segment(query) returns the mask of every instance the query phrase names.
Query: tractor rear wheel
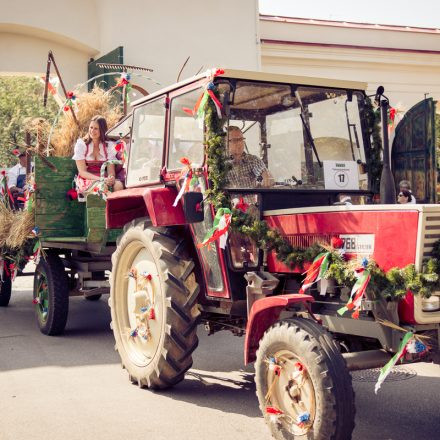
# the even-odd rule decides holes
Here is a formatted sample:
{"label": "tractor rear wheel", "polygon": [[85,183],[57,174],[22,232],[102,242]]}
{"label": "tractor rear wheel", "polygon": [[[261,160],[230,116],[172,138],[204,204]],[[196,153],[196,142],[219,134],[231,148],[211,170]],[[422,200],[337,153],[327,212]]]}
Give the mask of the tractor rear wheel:
{"label": "tractor rear wheel", "polygon": [[55,254],[48,253],[41,258],[35,270],[33,295],[35,307],[36,318],[41,332],[46,335],[53,336],[61,334],[64,330],[67,322],[69,305],[69,281],[63,264],[59,256]]}
{"label": "tractor rear wheel", "polygon": [[354,403],[354,394],[350,376],[344,360],[330,334],[318,324],[308,319],[294,318],[278,322],[267,330],[260,342],[255,366],[257,394],[261,410],[275,439],[316,440],[341,440],[350,438],[354,427],[355,408]]}
{"label": "tractor rear wheel", "polygon": [[117,350],[132,382],[155,389],[168,388],[183,380],[185,373],[192,365],[192,353],[198,345],[196,330],[198,314],[197,301],[199,289],[194,273],[194,263],[184,255],[184,240],[182,236],[177,236],[171,228],[152,228],[149,220],[138,220],[126,225],[122,236],[118,239],[117,248],[112,257],[111,288],[109,302],[111,309],[112,324]]}
{"label": "tractor rear wheel", "polygon": [[[7,307],[9,303],[11,296],[12,284],[10,276],[9,275],[8,277],[6,273],[3,273],[3,280],[0,280],[0,307]],[[3,262],[0,263],[3,264]]]}

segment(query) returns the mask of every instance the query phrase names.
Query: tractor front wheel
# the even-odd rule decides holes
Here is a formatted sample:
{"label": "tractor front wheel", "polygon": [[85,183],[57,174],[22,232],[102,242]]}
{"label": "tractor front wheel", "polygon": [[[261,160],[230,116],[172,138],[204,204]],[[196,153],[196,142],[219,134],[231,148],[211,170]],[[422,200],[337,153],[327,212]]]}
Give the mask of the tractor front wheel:
{"label": "tractor front wheel", "polygon": [[111,310],[112,324],[117,350],[132,382],[155,389],[168,388],[183,380],[185,373],[192,365],[192,353],[198,345],[196,330],[198,314],[197,299],[199,288],[194,276],[194,263],[184,255],[184,239],[169,228],[152,228],[150,222],[146,220],[134,221],[125,227],[123,235],[118,239],[117,248],[112,257],[111,289],[109,303]]}
{"label": "tractor front wheel", "polygon": [[272,434],[276,439],[315,440],[342,440],[350,438],[354,427],[354,394],[350,376],[343,358],[330,334],[315,322],[299,317],[278,322],[268,329],[260,342],[255,366],[257,394],[261,409]]}

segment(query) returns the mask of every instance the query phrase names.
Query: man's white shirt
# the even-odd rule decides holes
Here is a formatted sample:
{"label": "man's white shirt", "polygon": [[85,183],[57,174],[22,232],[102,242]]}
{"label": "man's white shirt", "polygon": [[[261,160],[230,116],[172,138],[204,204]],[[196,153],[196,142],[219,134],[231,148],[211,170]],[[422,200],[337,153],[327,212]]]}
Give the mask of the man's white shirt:
{"label": "man's white shirt", "polygon": [[8,185],[9,187],[13,187],[17,186],[17,182],[18,176],[22,174],[26,174],[26,167],[21,166],[21,164],[19,163],[9,169],[8,172]]}

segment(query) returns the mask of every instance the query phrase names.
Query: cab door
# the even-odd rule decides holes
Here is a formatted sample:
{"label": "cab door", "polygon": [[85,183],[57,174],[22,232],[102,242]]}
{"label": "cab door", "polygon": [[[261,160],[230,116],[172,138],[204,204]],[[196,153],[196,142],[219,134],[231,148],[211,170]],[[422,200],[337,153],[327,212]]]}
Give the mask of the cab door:
{"label": "cab door", "polygon": [[[203,87],[204,83],[193,84],[169,93],[169,117],[167,139],[167,156],[165,162],[164,180],[170,182],[179,182],[179,190],[182,183],[181,173],[184,166],[182,162],[183,157],[188,159],[196,173],[196,184],[191,184],[191,190],[204,193],[208,188],[204,147],[204,130],[203,121],[196,119],[188,113],[188,109],[193,109],[204,91]],[[230,298],[230,289],[225,267],[223,250],[216,243],[209,247],[201,247],[197,252],[205,282],[207,297],[220,298]],[[190,225],[191,233],[196,244],[201,243],[207,233],[213,225],[214,213],[210,203],[204,202],[204,221]]]}
{"label": "cab door", "polygon": [[394,140],[392,146],[392,167],[396,188],[401,180],[408,180],[411,184],[412,191],[415,196],[418,203],[437,203],[437,197],[436,191],[437,181],[437,165],[435,139],[435,102],[431,97],[420,102],[407,111],[403,118],[396,127]]}

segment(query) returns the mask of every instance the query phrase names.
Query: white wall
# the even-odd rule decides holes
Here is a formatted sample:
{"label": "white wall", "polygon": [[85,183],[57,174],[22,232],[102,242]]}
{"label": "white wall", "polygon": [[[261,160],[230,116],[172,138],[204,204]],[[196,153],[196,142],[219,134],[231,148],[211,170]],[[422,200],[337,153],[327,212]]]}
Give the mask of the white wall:
{"label": "white wall", "polygon": [[[87,63],[89,59],[89,55],[83,52],[53,41],[29,36],[11,33],[0,33],[0,74],[5,73],[10,74],[14,72],[41,76],[45,74],[48,51],[52,49],[56,56],[56,61],[61,72],[67,89],[71,89],[79,82],[85,81],[87,77]],[[53,66],[50,72],[55,73]]]}
{"label": "white wall", "polygon": [[262,42],[262,69],[266,71],[287,73],[318,77],[326,77],[362,81],[367,82],[369,93],[374,93],[378,85],[383,85],[392,106],[405,111],[424,98],[426,92],[436,100],[440,100],[440,32],[409,30],[376,29],[372,26],[368,28],[347,27],[335,25],[304,24],[279,21],[270,21],[263,18],[259,21]]}
{"label": "white wall", "polygon": [[[177,75],[187,56],[192,56],[181,78],[193,75],[203,66],[203,70],[215,66],[254,70],[259,68],[258,0],[193,0],[186,2],[179,0],[134,0],[125,3],[118,0],[42,0],[38,2],[34,0],[0,0],[0,72],[44,72],[48,49],[52,49],[68,89],[87,79],[87,62],[90,57],[98,58],[119,46],[124,46],[124,63],[148,67],[155,70],[149,75],[164,85],[175,82]],[[135,80],[151,92],[159,88],[150,82]]]}
{"label": "white wall", "polygon": [[[155,69],[151,76],[165,85],[175,82],[179,71],[188,56],[191,57],[183,73],[181,78],[192,76],[203,66],[203,70],[216,66],[255,70],[259,68],[259,62],[257,26],[257,15],[258,7],[257,0],[225,0],[221,1],[211,0],[193,0],[185,2],[181,0],[132,0],[128,7],[121,7],[121,0],[97,0],[100,20],[101,36],[101,53],[105,53],[120,45],[124,46],[124,61],[128,64],[134,64]],[[146,83],[148,91],[156,89],[155,85]],[[119,9],[118,14],[114,13],[115,9]]]}

